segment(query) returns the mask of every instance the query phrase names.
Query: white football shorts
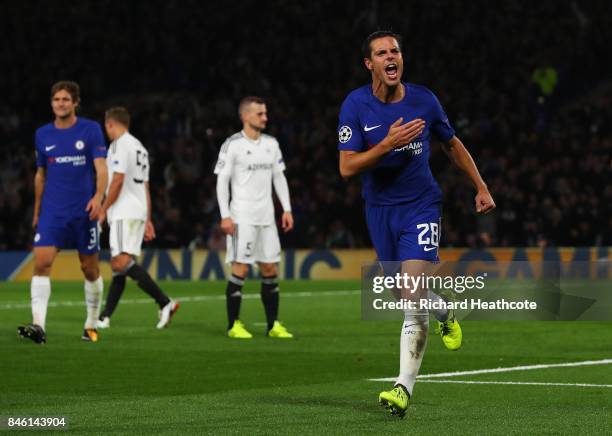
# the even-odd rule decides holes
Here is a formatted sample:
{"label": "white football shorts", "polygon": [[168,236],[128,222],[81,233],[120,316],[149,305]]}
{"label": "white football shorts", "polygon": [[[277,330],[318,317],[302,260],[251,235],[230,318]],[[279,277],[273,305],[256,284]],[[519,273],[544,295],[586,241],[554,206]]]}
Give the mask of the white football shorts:
{"label": "white football shorts", "polygon": [[135,256],[139,256],[141,253],[141,247],[144,235],[145,221],[134,219],[121,219],[111,222],[110,225],[109,243],[111,250],[111,256],[114,257],[122,253],[126,253]]}
{"label": "white football shorts", "polygon": [[237,262],[247,264],[253,264],[257,262],[266,263],[276,263],[280,262],[281,254],[281,247],[276,225],[255,225],[235,223],[235,234],[227,236],[227,248],[226,263]]}

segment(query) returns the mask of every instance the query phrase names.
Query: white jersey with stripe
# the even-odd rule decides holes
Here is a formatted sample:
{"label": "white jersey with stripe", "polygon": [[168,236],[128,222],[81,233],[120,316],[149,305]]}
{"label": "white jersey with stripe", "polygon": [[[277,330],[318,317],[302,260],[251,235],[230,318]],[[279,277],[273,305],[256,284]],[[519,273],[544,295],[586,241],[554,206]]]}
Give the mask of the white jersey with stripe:
{"label": "white jersey with stripe", "polygon": [[230,213],[233,220],[238,223],[257,225],[270,225],[275,223],[274,216],[274,207],[272,195],[272,183],[273,175],[286,169],[278,141],[270,135],[262,134],[258,140],[251,140],[242,130],[228,138],[222,145],[214,172],[218,175],[225,175],[230,177],[231,196],[230,205]]}
{"label": "white jersey with stripe", "polygon": [[107,211],[108,222],[125,219],[134,219],[146,221],[147,217],[147,201],[145,183],[149,181],[149,166],[148,153],[140,141],[128,132],[111,143],[107,156],[108,180],[110,186],[114,173],[121,173],[125,175],[122,188],[117,199]]}

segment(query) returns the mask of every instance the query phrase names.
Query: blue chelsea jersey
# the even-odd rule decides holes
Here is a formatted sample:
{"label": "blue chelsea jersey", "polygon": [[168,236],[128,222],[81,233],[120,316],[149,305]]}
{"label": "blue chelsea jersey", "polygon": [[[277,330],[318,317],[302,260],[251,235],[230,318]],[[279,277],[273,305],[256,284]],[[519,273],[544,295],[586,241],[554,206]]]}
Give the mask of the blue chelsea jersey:
{"label": "blue chelsea jersey", "polygon": [[423,133],[411,142],[393,150],[385,156],[373,167],[362,173],[363,195],[367,205],[392,205],[413,203],[418,209],[441,201],[441,191],[431,172],[429,164],[431,134],[445,142],[449,141],[455,134],[444,111],[435,95],[425,87],[409,83],[403,83],[405,94],[401,101],[393,103],[383,103],[373,95],[371,85],[364,86],[351,92],[342,104],[339,118],[338,133],[339,142],[338,149],[360,152],[366,151],[383,140],[388,133],[390,125],[403,116],[403,124],[419,117],[425,121],[425,127]]}
{"label": "blue chelsea jersey", "polygon": [[35,136],[37,166],[46,168],[46,178],[40,212],[41,216],[52,217],[80,217],[89,215],[85,210],[88,202],[95,193],[95,173],[93,160],[97,158],[106,158],[106,147],[101,127],[97,122],[79,117],[73,126],[63,129],[56,128],[53,122],[43,126],[37,129]]}

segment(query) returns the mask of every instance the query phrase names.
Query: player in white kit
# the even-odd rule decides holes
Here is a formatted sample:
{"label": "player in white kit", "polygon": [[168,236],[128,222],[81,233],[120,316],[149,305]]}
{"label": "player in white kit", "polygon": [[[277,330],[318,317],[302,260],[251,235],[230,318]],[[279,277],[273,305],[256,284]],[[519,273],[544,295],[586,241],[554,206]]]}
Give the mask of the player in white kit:
{"label": "player in white kit", "polygon": [[109,328],[110,319],[124,290],[127,275],[136,281],[138,286],[155,300],[160,307],[158,329],[168,326],[171,318],[180,305],[164,294],[145,269],[136,263],[135,258],[140,255],[142,240],[149,241],[155,238],[155,231],[151,218],[151,204],[149,186],[149,168],[148,153],[140,141],[129,133],[130,115],[124,107],[114,107],[105,112],[105,127],[108,137],[112,142],[108,150],[107,161],[109,183],[100,218],[102,224],[107,217],[110,228],[109,242],[111,249],[111,263],[113,275],[105,307],[99,319],[98,328]]}
{"label": "player in white kit", "polygon": [[281,221],[283,231],[288,232],[294,227],[287,181],[284,175],[285,166],[278,142],[274,137],[262,133],[267,123],[267,111],[265,101],[258,97],[244,97],[239,106],[239,115],[243,123],[243,130],[228,138],[222,145],[214,172],[217,176],[217,194],[221,218],[221,228],[227,235],[227,263],[232,262],[232,275],[229,280],[226,291],[228,322],[228,337],[246,339],[253,338],[239,319],[242,289],[249,265],[258,263],[262,279],[261,294],[267,321],[267,336],[275,338],[290,338],[294,337],[278,320],[279,293],[277,264],[280,260],[281,248],[274,216],[274,206],[272,196],[272,185],[284,210]]}

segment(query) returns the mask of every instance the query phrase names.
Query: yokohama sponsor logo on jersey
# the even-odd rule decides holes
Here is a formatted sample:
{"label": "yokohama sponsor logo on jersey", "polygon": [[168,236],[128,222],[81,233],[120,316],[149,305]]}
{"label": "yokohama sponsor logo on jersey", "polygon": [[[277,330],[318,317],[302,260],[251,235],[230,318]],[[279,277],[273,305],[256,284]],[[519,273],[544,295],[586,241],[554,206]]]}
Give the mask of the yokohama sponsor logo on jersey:
{"label": "yokohama sponsor logo on jersey", "polygon": [[62,164],[71,163],[75,166],[80,166],[86,164],[86,155],[78,155],[76,156],[70,156],[48,157],[48,164]]}

